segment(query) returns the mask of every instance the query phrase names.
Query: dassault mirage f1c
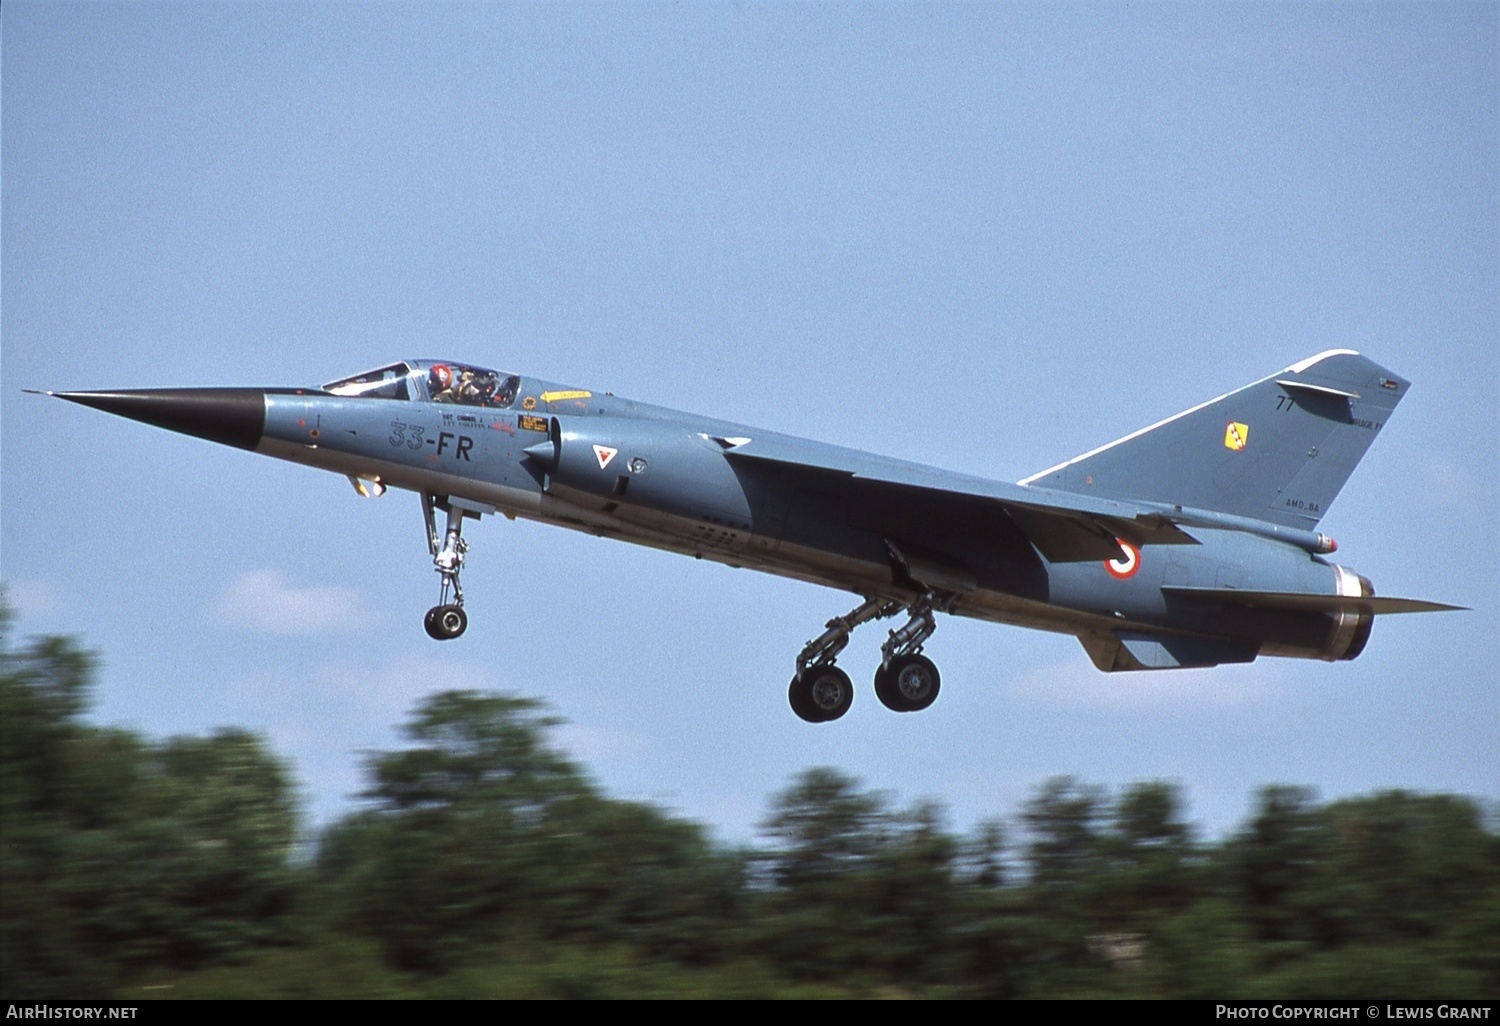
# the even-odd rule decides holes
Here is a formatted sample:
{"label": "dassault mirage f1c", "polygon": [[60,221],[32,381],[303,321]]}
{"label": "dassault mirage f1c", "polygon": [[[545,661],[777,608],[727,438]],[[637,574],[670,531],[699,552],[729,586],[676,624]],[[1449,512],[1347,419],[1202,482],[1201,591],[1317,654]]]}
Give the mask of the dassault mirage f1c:
{"label": "dassault mirage f1c", "polygon": [[847,590],[863,600],[801,649],[789,690],[790,705],[807,722],[832,721],[849,710],[855,690],[835,661],[860,623],[903,614],[883,645],[873,689],[886,708],[904,712],[926,709],[939,694],[940,671],[923,652],[940,612],[1072,634],[1101,671],[1202,667],[1253,661],[1259,654],[1344,661],[1361,654],[1377,615],[1460,608],[1432,602],[1376,596],[1369,580],[1325,559],[1337,545],[1315,527],[1408,388],[1408,382],[1354,351],[1331,350],[1010,485],[449,360],[411,360],[309,388],[199,388],[49,393],[63,399],[163,428],[346,475],[361,496],[378,496],[391,486],[419,493],[441,597],[424,619],[432,639],[456,639],[468,625],[460,579],[466,551],[465,521],[491,514],[520,517]]}

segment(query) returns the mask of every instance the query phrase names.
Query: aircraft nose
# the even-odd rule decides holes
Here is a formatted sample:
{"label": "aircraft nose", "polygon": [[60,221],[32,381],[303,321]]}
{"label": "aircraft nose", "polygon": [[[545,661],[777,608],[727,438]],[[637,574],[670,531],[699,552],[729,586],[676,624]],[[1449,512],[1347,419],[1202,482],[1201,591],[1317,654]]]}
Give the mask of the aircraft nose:
{"label": "aircraft nose", "polygon": [[52,392],[56,397],[155,426],[236,447],[253,450],[260,444],[265,424],[265,390],[256,388],[179,388],[112,391]]}

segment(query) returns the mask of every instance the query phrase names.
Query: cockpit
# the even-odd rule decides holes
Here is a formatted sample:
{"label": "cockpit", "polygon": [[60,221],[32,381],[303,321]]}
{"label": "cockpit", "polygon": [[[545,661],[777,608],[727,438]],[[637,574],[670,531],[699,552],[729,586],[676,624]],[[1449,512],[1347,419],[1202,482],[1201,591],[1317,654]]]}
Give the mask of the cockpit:
{"label": "cockpit", "polygon": [[490,369],[452,361],[433,361],[403,362],[322,385],[323,391],[339,396],[407,401],[424,401],[469,406],[505,409],[513,404],[520,386],[520,376],[503,374]]}

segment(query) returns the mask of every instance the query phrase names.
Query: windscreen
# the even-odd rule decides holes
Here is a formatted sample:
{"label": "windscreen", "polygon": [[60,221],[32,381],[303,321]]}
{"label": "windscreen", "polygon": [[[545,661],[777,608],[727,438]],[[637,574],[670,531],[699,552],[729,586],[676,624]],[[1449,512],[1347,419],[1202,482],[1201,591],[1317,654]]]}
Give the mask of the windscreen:
{"label": "windscreen", "polygon": [[321,387],[323,391],[342,396],[402,400],[409,400],[408,376],[411,369],[405,362],[332,382]]}

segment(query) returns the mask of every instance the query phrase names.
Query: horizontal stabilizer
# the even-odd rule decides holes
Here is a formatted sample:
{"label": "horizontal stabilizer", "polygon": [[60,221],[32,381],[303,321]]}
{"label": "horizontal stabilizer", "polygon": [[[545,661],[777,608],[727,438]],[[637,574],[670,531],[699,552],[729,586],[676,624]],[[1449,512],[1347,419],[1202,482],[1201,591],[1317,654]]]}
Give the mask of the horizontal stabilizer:
{"label": "horizontal stabilizer", "polygon": [[1239,606],[1328,613],[1353,612],[1372,614],[1388,614],[1439,611],[1460,611],[1468,608],[1429,601],[1392,597],[1323,595],[1299,593],[1252,591],[1234,589],[1178,586],[1168,585],[1161,589],[1168,595]]}

